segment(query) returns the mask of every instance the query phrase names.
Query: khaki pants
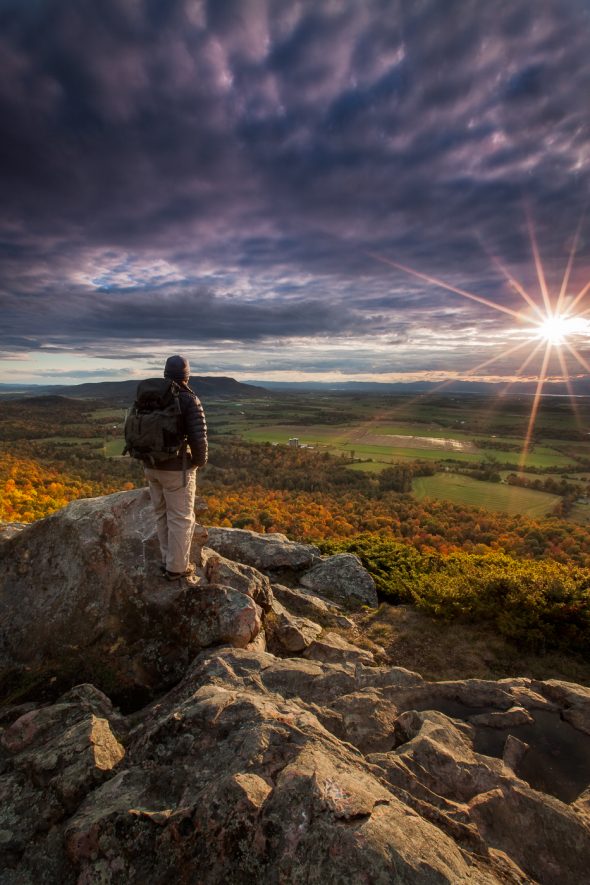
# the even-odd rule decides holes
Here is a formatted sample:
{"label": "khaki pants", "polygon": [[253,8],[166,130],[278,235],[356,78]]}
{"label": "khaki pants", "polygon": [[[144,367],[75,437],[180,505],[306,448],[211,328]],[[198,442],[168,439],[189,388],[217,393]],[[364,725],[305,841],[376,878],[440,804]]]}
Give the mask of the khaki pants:
{"label": "khaki pants", "polygon": [[191,544],[195,521],[194,510],[194,503],[196,487],[196,469],[186,470],[186,485],[183,485],[183,471],[163,470],[145,467],[145,476],[148,481],[150,494],[156,516],[157,530],[163,562],[168,571],[179,573],[188,569]]}

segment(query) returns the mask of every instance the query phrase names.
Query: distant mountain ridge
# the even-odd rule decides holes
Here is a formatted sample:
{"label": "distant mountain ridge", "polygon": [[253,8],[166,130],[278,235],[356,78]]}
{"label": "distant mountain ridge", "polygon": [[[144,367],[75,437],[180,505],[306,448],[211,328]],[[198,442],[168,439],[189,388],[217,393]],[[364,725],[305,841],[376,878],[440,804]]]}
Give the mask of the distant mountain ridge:
{"label": "distant mountain ridge", "polygon": [[[487,382],[463,380],[459,379],[445,382],[416,381],[412,382],[369,382],[363,381],[329,382],[298,382],[248,381],[249,384],[264,386],[269,390],[300,391],[326,391],[393,393],[406,393],[411,394],[437,392],[454,394],[494,395],[507,386],[507,382]],[[571,391],[565,382],[546,381],[543,388],[543,395],[551,395],[564,396],[572,393],[577,396],[590,396],[590,377],[573,380],[570,384]],[[538,382],[532,381],[511,383],[506,393],[513,395],[533,395],[536,391]]]}
{"label": "distant mountain ridge", "polygon": [[[291,382],[264,381],[252,380],[241,382],[229,376],[192,376],[189,383],[198,396],[205,399],[218,397],[249,398],[260,396],[270,392],[308,391],[326,392],[337,391],[353,393],[392,393],[405,394],[438,393],[452,395],[467,395],[492,396],[505,389],[508,395],[534,395],[537,388],[537,381],[514,382],[507,388],[507,382],[489,382],[462,380],[461,379],[444,382],[418,381],[410,382],[377,382],[359,381],[325,382],[321,381]],[[87,382],[71,385],[0,384],[0,396],[43,396],[54,395],[93,399],[113,399],[128,402],[134,400],[137,385],[141,379],[131,379],[126,381]],[[569,387],[565,382],[546,381],[543,388],[543,396],[590,396],[590,377],[571,380]]]}
{"label": "distant mountain ridge", "polygon": [[[31,395],[36,397],[52,395],[91,399],[109,399],[130,402],[134,400],[139,379],[104,382],[87,382],[75,385],[18,385],[0,384],[0,395],[15,395],[24,396]],[[266,392],[263,388],[239,382],[233,378],[222,376],[216,377],[192,376],[189,381],[190,388],[200,397],[206,399],[221,397],[243,398],[259,396]]]}

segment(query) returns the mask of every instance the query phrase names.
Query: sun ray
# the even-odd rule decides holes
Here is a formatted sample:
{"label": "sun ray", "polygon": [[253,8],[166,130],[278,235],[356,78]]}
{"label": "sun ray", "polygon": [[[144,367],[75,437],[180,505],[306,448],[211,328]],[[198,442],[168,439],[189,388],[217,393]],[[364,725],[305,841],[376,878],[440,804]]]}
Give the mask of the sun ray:
{"label": "sun ray", "polygon": [[525,301],[535,312],[539,317],[543,317],[543,314],[540,308],[520,283],[515,278],[496,256],[492,255],[490,257],[493,262],[505,277],[508,282],[511,286]]}
{"label": "sun ray", "polygon": [[367,252],[367,254],[376,260],[400,270],[408,274],[455,293],[481,304],[507,314],[519,320],[523,320],[523,316],[518,312],[480,296],[474,294],[446,283],[439,279],[428,275],[374,253]]}
{"label": "sun ray", "polygon": [[562,374],[569,394],[572,409],[578,431],[582,431],[582,425],[577,401],[575,397],[571,380],[567,367],[564,354],[560,347],[557,351]]}
{"label": "sun ray", "polygon": [[536,236],[530,215],[527,214],[528,227],[535,266],[544,304],[547,314],[552,314],[553,312],[548,290],[544,271],[538,247]]}
{"label": "sun ray", "polygon": [[[534,357],[542,346],[544,342],[540,339],[513,375],[515,375],[497,394],[495,398],[491,398],[490,408],[486,410],[486,417],[490,418],[500,405],[500,400],[507,395],[510,388],[519,380],[519,377],[529,363]],[[531,345],[530,341],[522,342],[522,346]]]}
{"label": "sun ray", "polygon": [[[586,284],[575,297],[572,303],[565,312],[567,316],[571,315],[577,305],[583,298],[587,294],[590,289],[590,280]],[[586,310],[582,315],[584,315],[590,311]]]}
{"label": "sun ray", "polygon": [[565,340],[563,343],[578,362],[586,371],[590,372],[590,365],[579,353],[573,346],[569,341]]}
{"label": "sun ray", "polygon": [[515,374],[520,375],[536,355],[543,345],[544,341],[542,339],[538,341],[536,346],[517,370]]}
{"label": "sun ray", "polygon": [[[506,357],[530,344],[530,341],[519,342],[519,343],[511,348],[500,353],[473,367],[465,372],[465,375],[472,375],[503,357]],[[424,398],[440,392],[451,385],[456,383],[456,379],[450,379],[441,382],[429,391],[417,395],[409,400],[398,408],[393,410],[393,414],[400,411]],[[540,348],[543,342],[541,340],[534,349],[533,354]],[[370,421],[362,425],[363,432],[370,423]]]}
{"label": "sun ray", "polygon": [[466,375],[473,374],[490,365],[497,361],[503,357],[507,357],[516,352],[522,349],[526,346],[529,346],[531,342],[528,340],[517,344],[510,348],[502,351],[499,353],[465,372]]}
{"label": "sun ray", "polygon": [[534,348],[527,356],[523,362],[514,373],[515,377],[504,386],[498,395],[501,397],[505,396],[512,385],[515,384],[525,369],[534,358],[544,344],[543,340],[539,340]]}
{"label": "sun ray", "polygon": [[575,233],[572,247],[570,251],[556,305],[555,313],[559,315],[561,314],[568,284],[579,239],[582,222],[584,218],[584,214],[582,214]]}
{"label": "sun ray", "polygon": [[530,415],[525,439],[519,462],[519,469],[522,473],[526,464],[527,456],[529,452],[532,435],[534,428],[544,385],[547,375],[547,369],[552,347],[550,342],[547,341],[542,365],[537,384]]}

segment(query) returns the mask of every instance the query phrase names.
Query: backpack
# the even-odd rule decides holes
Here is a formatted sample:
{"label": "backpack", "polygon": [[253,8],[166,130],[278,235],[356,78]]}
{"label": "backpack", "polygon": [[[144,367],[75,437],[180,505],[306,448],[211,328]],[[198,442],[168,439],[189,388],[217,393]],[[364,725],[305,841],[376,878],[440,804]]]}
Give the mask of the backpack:
{"label": "backpack", "polygon": [[131,457],[146,461],[152,466],[180,455],[184,456],[186,449],[186,439],[179,398],[180,388],[175,382],[168,379],[154,378],[140,382],[137,388],[136,399],[127,414],[124,427],[125,447],[122,454],[129,453]]}

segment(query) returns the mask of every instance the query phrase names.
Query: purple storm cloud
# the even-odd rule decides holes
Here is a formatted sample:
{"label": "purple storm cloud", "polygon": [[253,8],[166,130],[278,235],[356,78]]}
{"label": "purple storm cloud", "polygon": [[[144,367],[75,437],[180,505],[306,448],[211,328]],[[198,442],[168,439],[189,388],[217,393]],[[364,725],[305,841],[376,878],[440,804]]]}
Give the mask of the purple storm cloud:
{"label": "purple storm cloud", "polygon": [[[517,319],[399,270],[373,256],[410,267],[513,310],[527,312],[529,307],[503,274],[498,261],[541,303],[527,223],[532,220],[551,293],[557,294],[579,224],[577,254],[567,289],[575,295],[590,277],[590,221],[585,216],[590,189],[590,7],[585,0],[420,0],[222,0],[77,0],[0,0],[0,310],[0,358],[77,353],[118,361],[174,345],[216,361],[220,371],[247,365],[251,374],[292,369],[313,373],[375,374],[410,371],[466,371],[519,331]],[[511,373],[523,359],[518,356],[497,361],[493,373]],[[579,352],[590,357],[588,344],[580,341]],[[215,364],[203,362],[201,372],[215,371]]]}

